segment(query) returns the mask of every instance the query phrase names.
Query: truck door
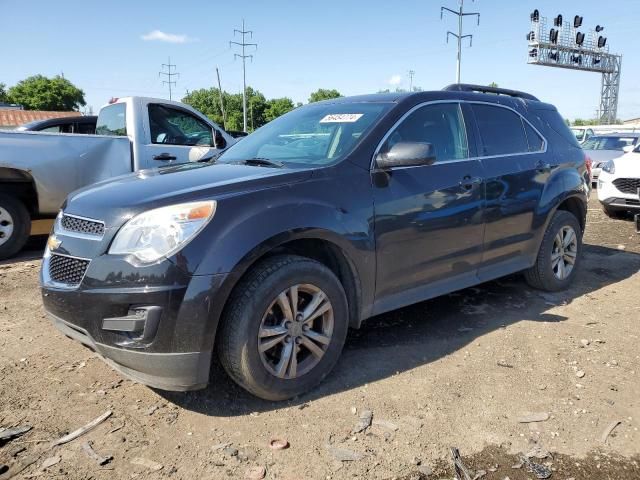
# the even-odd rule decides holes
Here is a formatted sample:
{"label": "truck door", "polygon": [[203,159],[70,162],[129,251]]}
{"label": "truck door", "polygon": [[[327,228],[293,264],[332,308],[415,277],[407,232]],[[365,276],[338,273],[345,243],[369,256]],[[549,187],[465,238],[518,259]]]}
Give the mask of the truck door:
{"label": "truck door", "polygon": [[142,150],[141,166],[145,168],[152,168],[174,163],[182,163],[198,161],[212,157],[220,148],[224,148],[222,136],[204,121],[186,110],[162,104],[148,104],[148,127],[149,137],[143,146]]}

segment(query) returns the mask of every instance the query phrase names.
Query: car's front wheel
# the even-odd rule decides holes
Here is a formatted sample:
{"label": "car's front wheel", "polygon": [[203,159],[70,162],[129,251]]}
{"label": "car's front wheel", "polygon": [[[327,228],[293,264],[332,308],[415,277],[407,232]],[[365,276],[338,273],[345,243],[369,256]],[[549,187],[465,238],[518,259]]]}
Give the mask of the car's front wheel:
{"label": "car's front wheel", "polygon": [[319,262],[303,257],[286,255],[274,257],[260,263],[238,285],[229,301],[217,338],[219,359],[227,372],[240,386],[257,396],[269,400],[284,400],[308,391],[320,382],[335,366],[344,345],[348,327],[348,309],[345,293],[340,282],[331,270]]}
{"label": "car's front wheel", "polygon": [[535,265],[529,269],[525,271],[525,277],[528,283],[535,288],[550,291],[557,291],[565,289],[572,283],[578,268],[582,251],[582,230],[577,218],[571,213],[567,211],[559,210],[553,216],[543,238]]}

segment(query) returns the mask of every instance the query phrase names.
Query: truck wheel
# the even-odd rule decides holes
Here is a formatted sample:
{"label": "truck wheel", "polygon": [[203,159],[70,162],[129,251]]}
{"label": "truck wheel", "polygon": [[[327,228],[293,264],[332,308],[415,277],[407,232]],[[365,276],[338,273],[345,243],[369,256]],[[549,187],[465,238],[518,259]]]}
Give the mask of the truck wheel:
{"label": "truck wheel", "polygon": [[20,251],[28,239],[30,234],[31,222],[30,214],[22,202],[14,198],[4,195],[0,195],[0,260],[8,258]]}
{"label": "truck wheel", "polygon": [[582,231],[577,218],[568,211],[559,210],[554,215],[546,231],[534,266],[524,272],[528,284],[535,288],[548,291],[558,291],[568,288],[576,274],[580,262],[582,249]]}
{"label": "truck wheel", "polygon": [[254,395],[267,400],[284,400],[306,392],[319,383],[334,367],[342,351],[348,328],[348,310],[346,296],[341,284],[332,271],[319,262],[303,257],[286,255],[273,257],[258,264],[238,286],[230,298],[218,336],[218,355],[223,366],[233,380]]}

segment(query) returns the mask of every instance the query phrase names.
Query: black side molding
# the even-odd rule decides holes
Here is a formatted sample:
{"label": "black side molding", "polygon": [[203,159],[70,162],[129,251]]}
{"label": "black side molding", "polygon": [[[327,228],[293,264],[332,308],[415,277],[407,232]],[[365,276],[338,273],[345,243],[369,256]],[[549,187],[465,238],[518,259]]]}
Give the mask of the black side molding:
{"label": "black side molding", "polygon": [[504,95],[528,100],[539,101],[538,98],[530,94],[524,92],[502,88],[469,84],[452,84],[442,89],[445,91],[473,92],[478,93],[489,93],[499,95]]}

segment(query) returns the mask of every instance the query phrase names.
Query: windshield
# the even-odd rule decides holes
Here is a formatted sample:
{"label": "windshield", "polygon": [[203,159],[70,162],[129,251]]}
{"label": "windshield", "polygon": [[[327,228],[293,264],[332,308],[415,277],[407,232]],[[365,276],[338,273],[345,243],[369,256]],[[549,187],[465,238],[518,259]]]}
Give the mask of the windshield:
{"label": "windshield", "polygon": [[637,137],[613,136],[591,136],[583,145],[583,149],[588,150],[607,150],[622,151],[624,147],[631,145],[635,145],[637,141]]}
{"label": "windshield", "polygon": [[575,129],[571,128],[572,131],[578,141],[582,141],[584,139],[586,131],[582,129]]}
{"label": "windshield", "polygon": [[338,103],[310,105],[301,107],[267,124],[233,146],[218,159],[219,163],[243,162],[254,159],[263,159],[285,164],[296,164],[320,166],[334,163],[345,157],[353,148],[364,134],[384,112],[388,110],[392,104],[388,103]]}

